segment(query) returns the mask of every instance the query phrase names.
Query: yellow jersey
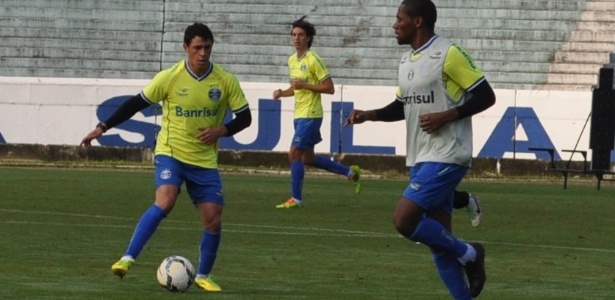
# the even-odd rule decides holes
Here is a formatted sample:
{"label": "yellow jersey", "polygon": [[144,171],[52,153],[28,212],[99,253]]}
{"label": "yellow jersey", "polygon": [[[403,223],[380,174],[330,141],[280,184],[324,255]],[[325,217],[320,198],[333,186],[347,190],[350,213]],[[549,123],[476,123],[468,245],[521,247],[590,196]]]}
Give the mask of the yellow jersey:
{"label": "yellow jersey", "polygon": [[210,69],[202,76],[198,77],[189,69],[187,60],[182,60],[170,68],[159,72],[147,86],[141,92],[142,97],[152,103],[161,103],[162,109],[161,130],[157,137],[155,153],[171,156],[185,163],[206,168],[218,168],[218,142],[207,146],[197,139],[199,128],[211,128],[221,125],[228,108],[235,113],[248,109],[248,102],[235,76],[214,63],[210,63]]}
{"label": "yellow jersey", "polygon": [[[315,51],[309,50],[302,57],[298,57],[296,52],[288,58],[288,63],[291,79],[300,79],[306,83],[316,85],[330,77],[329,71],[324,61]],[[295,103],[294,118],[323,118],[323,110],[320,93],[304,89],[294,90]]]}

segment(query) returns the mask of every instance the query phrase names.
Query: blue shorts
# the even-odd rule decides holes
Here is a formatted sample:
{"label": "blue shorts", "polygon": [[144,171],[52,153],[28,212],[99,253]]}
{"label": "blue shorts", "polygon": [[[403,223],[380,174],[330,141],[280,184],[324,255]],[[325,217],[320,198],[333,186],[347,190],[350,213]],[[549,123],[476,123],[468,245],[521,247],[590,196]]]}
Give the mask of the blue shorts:
{"label": "blue shorts", "polygon": [[322,118],[299,118],[294,120],[294,124],[295,132],[292,141],[291,146],[301,149],[313,149],[315,145],[322,141],[320,133],[320,129],[322,122]]}
{"label": "blue shorts", "polygon": [[221,178],[218,169],[209,169],[183,163],[176,159],[165,155],[157,155],[155,158],[155,183],[157,188],[163,185],[175,185],[179,190],[185,181],[187,192],[194,203],[213,202],[219,204],[224,205],[224,200],[222,190]]}
{"label": "blue shorts", "polygon": [[454,195],[455,190],[467,172],[467,167],[454,164],[425,162],[416,164],[410,171],[411,175],[409,184],[402,195],[414,202],[428,212],[440,210],[452,215],[452,211]]}

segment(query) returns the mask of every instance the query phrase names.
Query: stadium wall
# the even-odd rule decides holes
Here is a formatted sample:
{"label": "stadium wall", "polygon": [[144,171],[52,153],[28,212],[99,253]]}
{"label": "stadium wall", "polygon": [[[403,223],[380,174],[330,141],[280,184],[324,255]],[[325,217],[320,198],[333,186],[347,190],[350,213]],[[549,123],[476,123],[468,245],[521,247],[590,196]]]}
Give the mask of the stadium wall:
{"label": "stadium wall", "polygon": [[[138,93],[148,81],[142,80],[88,79],[0,77],[0,90],[12,92],[0,94],[0,143],[11,144],[78,145],[82,137],[99,122],[105,120],[126,98]],[[566,149],[587,150],[591,154],[589,147],[589,125],[587,121],[590,113],[592,96],[589,92],[528,91],[496,89],[497,101],[495,106],[480,114],[473,117],[474,135],[474,158],[550,159],[546,152],[531,150],[529,148],[554,148],[556,159],[568,160],[570,155],[560,151]],[[336,85],[336,95],[325,95],[323,99],[325,114],[321,130],[324,139],[315,149],[317,153],[372,155],[406,155],[404,122],[387,123],[375,122],[343,128],[343,118],[353,109],[370,109],[382,107],[395,99],[395,86],[364,86]],[[272,91],[279,88],[281,84],[245,82],[242,86],[253,110],[253,125],[235,136],[221,140],[221,148],[238,151],[287,151],[293,132],[293,110],[294,102],[290,97],[277,102],[271,99]],[[103,146],[152,148],[155,142],[155,136],[160,124],[160,109],[152,106],[116,128],[111,129],[96,142]],[[580,156],[573,156],[572,160],[582,160]]]}

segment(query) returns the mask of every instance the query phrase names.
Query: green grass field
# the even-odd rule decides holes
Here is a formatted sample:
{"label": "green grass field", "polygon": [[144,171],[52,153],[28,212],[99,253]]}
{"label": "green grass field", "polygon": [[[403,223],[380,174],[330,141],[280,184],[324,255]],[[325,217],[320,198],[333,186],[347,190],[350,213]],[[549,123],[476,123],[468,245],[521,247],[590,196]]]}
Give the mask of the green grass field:
{"label": "green grass field", "polygon": [[[184,192],[171,216],[165,219],[127,276],[122,281],[111,274],[110,267],[123,253],[140,214],[153,203],[154,188],[152,171],[11,168],[0,168],[0,217],[2,238],[0,242],[0,299],[451,299],[439,279],[427,248],[397,236],[391,222],[392,211],[406,183],[400,180],[365,180],[363,194],[355,195],[351,184],[338,177],[307,177],[304,186],[305,208],[290,210],[277,210],[273,207],[288,197],[289,178],[285,176],[223,174],[226,199],[222,241],[214,272],[215,280],[224,288],[221,294],[207,294],[194,287],[182,294],[171,294],[157,284],[155,270],[165,256],[182,254],[196,264],[201,230],[196,212]],[[479,228],[472,228],[465,210],[457,210],[454,216],[454,231],[461,239],[481,241],[486,245],[488,281],[480,299],[615,299],[615,187],[606,183],[599,192],[593,185],[571,185],[564,191],[561,184],[463,182],[462,188],[480,194],[485,215]]]}

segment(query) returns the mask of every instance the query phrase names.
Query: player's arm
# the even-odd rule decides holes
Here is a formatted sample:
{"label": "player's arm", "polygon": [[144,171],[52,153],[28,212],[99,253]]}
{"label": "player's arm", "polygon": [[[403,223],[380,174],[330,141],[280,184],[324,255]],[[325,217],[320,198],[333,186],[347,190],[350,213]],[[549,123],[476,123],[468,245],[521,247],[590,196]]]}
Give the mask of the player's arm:
{"label": "player's arm", "polygon": [[290,83],[291,83],[291,87],[294,92],[294,89],[304,89],[323,94],[334,94],[335,90],[332,78],[329,76],[324,79],[318,84],[310,84],[305,82],[300,79],[292,79]]}
{"label": "player's arm", "polygon": [[104,131],[103,132],[120,124],[129,119],[133,116],[138,112],[152,104],[143,98],[141,94],[137,94],[126,101],[105,121],[98,124],[97,126],[103,127]]}
{"label": "player's arm", "polygon": [[419,124],[424,132],[431,133],[439,129],[447,123],[468,117],[483,111],[492,106],[495,102],[495,93],[484,76],[483,72],[478,68],[468,53],[461,47],[454,45],[448,51],[443,70],[444,75],[450,82],[451,89],[447,88],[450,98],[458,101],[465,92],[466,100],[463,104],[445,111],[426,114],[419,116]]}
{"label": "player's arm", "polygon": [[461,119],[472,116],[481,112],[487,109],[495,104],[496,98],[494,91],[490,85],[487,80],[484,80],[470,90],[468,91],[471,95],[467,101],[463,104],[455,108],[457,115],[457,119]]}
{"label": "player's arm", "polygon": [[397,99],[392,102],[386,106],[378,109],[365,111],[361,110],[353,110],[345,120],[344,126],[351,124],[360,124],[366,121],[377,121],[392,122],[401,120],[405,119],[403,103]]}
{"label": "player's arm", "polygon": [[90,132],[81,142],[81,145],[86,146],[91,146],[91,141],[99,137],[109,129],[114,127],[131,118],[135,114],[141,110],[147,107],[152,104],[143,98],[141,94],[137,94],[126,101],[116,109],[116,111],[106,120],[97,124],[95,129]]}
{"label": "player's arm", "polygon": [[282,97],[287,97],[294,96],[294,90],[292,86],[288,88],[283,90],[281,89],[274,90],[273,95],[273,99],[276,100],[277,100]]}
{"label": "player's arm", "polygon": [[235,117],[230,121],[224,125],[226,132],[223,136],[231,136],[243,130],[251,125],[252,119],[250,108],[246,106],[243,110],[235,113]]}
{"label": "player's arm", "polygon": [[226,137],[231,136],[250,126],[252,119],[250,110],[247,104],[238,110],[234,111],[235,116],[232,120],[227,123],[222,125],[209,128],[198,128],[199,132],[197,137],[202,143],[206,145],[210,145],[218,141],[219,137]]}

